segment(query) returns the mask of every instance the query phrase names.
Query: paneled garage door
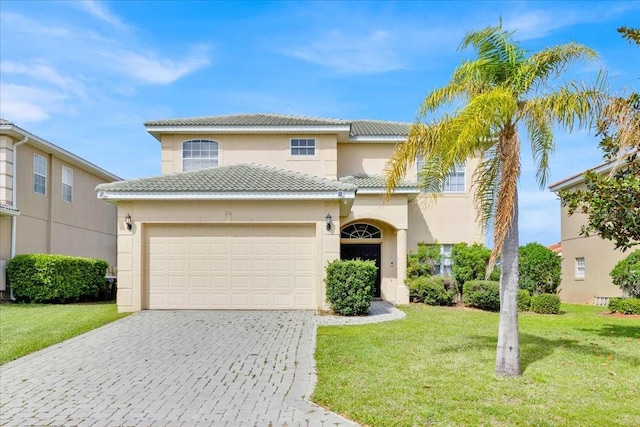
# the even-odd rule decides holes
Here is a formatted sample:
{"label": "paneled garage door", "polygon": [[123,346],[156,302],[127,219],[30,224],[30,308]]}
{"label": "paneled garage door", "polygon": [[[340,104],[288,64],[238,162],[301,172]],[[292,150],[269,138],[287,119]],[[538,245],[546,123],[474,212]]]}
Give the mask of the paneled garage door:
{"label": "paneled garage door", "polygon": [[148,283],[147,308],[154,309],[315,309],[314,269],[315,259],[315,225],[243,225],[153,225],[147,227],[147,249]]}

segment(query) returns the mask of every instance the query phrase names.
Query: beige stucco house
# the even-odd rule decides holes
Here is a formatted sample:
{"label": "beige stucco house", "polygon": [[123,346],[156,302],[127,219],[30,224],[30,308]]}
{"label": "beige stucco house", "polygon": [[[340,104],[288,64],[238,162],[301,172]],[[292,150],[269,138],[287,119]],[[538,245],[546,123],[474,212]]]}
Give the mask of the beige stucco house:
{"label": "beige stucco house", "polygon": [[0,291],[6,291],[5,265],[15,254],[34,253],[51,253],[98,258],[108,261],[111,269],[115,271],[117,258],[116,207],[95,198],[95,187],[99,184],[121,179],[116,176],[81,158],[27,131],[4,119],[0,119]]}
{"label": "beige stucco house", "polygon": [[[569,217],[566,207],[561,207],[562,282],[560,288],[560,297],[564,302],[595,304],[599,305],[606,304],[609,298],[623,296],[621,289],[613,284],[609,274],[616,264],[629,254],[616,249],[611,241],[603,239],[596,235],[585,237],[580,235],[581,228],[588,223],[588,215],[577,212]],[[584,173],[580,173],[553,184],[548,188],[554,192],[584,188]],[[606,163],[591,169],[597,173],[609,173],[613,167],[613,163]]]}
{"label": "beige stucco house", "polygon": [[476,220],[471,191],[471,173],[478,159],[470,159],[451,173],[436,204],[430,203],[417,189],[415,167],[387,202],[383,203],[385,165],[396,145],[406,138],[410,123],[365,120],[343,120],[269,114],[244,114],[145,122],[146,130],[161,143],[162,176],[98,185],[98,197],[118,205],[118,307],[121,312],[145,309],[327,309],[324,282],[327,263],[338,258],[374,259],[379,267],[376,296],[395,303],[408,303],[408,292],[405,282],[407,253],[421,241],[442,243],[446,251],[457,242],[484,242],[483,232]]}

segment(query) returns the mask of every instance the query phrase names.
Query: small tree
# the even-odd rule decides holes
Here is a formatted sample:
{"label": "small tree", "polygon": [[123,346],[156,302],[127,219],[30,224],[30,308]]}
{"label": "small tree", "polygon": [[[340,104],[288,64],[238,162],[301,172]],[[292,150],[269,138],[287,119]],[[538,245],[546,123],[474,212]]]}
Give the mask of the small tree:
{"label": "small tree", "polygon": [[420,242],[417,246],[417,252],[409,251],[407,266],[407,279],[412,279],[423,276],[432,276],[435,272],[435,266],[441,263],[442,256],[441,253],[441,245],[437,244],[428,244],[424,242]]}
{"label": "small tree", "polygon": [[[466,243],[460,243],[453,246],[451,253],[452,265],[452,273],[461,294],[464,283],[474,280],[484,280],[491,254],[491,250],[481,244],[477,243],[470,245]],[[499,269],[495,268],[489,280],[499,280]]]}
{"label": "small tree", "polygon": [[557,293],[561,280],[561,258],[553,251],[538,243],[533,242],[519,248],[519,261],[518,265],[519,275],[519,288],[528,290],[532,294],[537,294],[546,293],[553,294]]}
{"label": "small tree", "polygon": [[640,250],[636,250],[625,258],[617,263],[610,274],[615,285],[620,287],[625,292],[632,297],[640,298]]}

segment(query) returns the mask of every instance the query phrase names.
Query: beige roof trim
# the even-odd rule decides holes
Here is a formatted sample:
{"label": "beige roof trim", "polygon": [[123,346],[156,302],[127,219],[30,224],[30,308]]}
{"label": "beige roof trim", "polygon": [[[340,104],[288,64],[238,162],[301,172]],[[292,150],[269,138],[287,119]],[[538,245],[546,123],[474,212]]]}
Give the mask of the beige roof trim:
{"label": "beige roof trim", "polygon": [[611,170],[616,162],[608,162],[582,172],[555,183],[549,186],[549,190],[553,192],[557,192],[574,186],[584,182],[584,173],[588,171],[592,171],[598,174],[607,172]]}
{"label": "beige roof trim", "polygon": [[294,133],[311,133],[320,134],[347,133],[351,130],[349,125],[302,125],[280,126],[227,126],[169,125],[161,125],[157,126],[151,125],[146,126],[147,131],[157,139],[160,140],[160,135],[164,133],[179,134],[209,134],[213,133],[220,134],[240,134],[277,133],[281,134]]}
{"label": "beige roof trim", "polygon": [[357,191],[349,191],[339,190],[337,191],[315,192],[222,192],[216,193],[194,192],[167,193],[157,192],[122,192],[98,191],[98,198],[108,200],[331,200],[354,199]]}

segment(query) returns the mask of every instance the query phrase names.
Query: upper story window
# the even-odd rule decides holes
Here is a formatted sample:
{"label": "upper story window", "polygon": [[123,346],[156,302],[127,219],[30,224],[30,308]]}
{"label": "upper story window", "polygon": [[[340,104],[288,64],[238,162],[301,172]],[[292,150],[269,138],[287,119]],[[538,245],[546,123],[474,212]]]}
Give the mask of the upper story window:
{"label": "upper story window", "polygon": [[45,195],[46,193],[47,169],[47,159],[34,153],[33,182],[33,191],[40,194]]}
{"label": "upper story window", "polygon": [[73,194],[73,169],[63,166],[62,167],[62,184],[61,188],[62,194],[62,200],[68,202],[72,202]]}
{"label": "upper story window", "polygon": [[583,257],[577,257],[579,258],[575,258],[575,264],[576,268],[575,277],[581,279],[585,278],[585,258]]}
{"label": "upper story window", "polygon": [[291,139],[290,149],[291,151],[291,156],[315,156],[316,140],[314,139],[302,139],[298,138],[296,139]]}
{"label": "upper story window", "polygon": [[[444,193],[465,193],[466,185],[465,186],[466,176],[466,161],[460,164],[456,164],[444,179],[441,191]],[[418,174],[418,180],[420,177],[420,172],[424,165],[424,159],[422,155],[418,155],[416,159],[416,166]]]}
{"label": "upper story window", "polygon": [[209,140],[192,140],[183,142],[182,147],[182,156],[183,160],[182,169],[185,172],[214,167],[218,167],[219,151],[219,146],[218,142]]}

